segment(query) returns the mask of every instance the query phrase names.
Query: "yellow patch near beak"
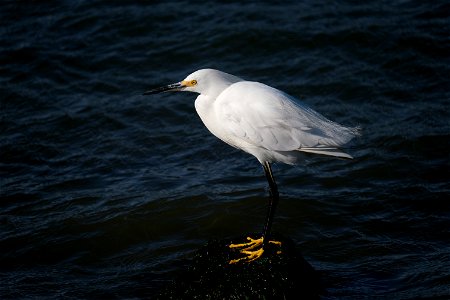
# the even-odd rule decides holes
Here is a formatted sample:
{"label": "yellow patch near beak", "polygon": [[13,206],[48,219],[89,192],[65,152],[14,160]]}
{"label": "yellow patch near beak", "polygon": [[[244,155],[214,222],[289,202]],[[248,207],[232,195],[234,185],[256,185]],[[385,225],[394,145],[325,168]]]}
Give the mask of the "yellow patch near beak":
{"label": "yellow patch near beak", "polygon": [[181,80],[181,85],[188,87],[191,87],[196,85],[197,83],[197,81],[195,80],[188,81],[184,80],[182,82]]}

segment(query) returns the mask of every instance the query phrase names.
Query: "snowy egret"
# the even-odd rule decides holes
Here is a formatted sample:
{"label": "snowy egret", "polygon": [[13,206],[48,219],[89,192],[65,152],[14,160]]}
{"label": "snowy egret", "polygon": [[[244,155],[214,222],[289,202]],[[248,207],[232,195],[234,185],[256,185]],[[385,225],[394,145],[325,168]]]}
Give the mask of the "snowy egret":
{"label": "snowy egret", "polygon": [[279,90],[264,84],[257,82],[246,81],[236,76],[212,69],[201,69],[190,74],[182,81],[145,92],[144,95],[159,93],[169,91],[187,91],[201,94],[196,98],[195,105],[196,111],[209,131],[224,142],[255,156],[262,165],[269,185],[269,203],[267,217],[262,236],[258,239],[247,238],[248,242],[240,244],[232,244],[228,247],[238,249],[244,256],[229,263],[235,263],[239,261],[253,261],[261,256],[269,243],[279,244],[279,242],[269,240],[270,233],[275,210],[279,200],[279,194],[270,163],[277,162],[296,164],[301,160],[301,152],[313,153],[344,158],[353,158],[338,148],[343,145],[359,134],[357,128],[346,127],[329,120],[297,99]]}

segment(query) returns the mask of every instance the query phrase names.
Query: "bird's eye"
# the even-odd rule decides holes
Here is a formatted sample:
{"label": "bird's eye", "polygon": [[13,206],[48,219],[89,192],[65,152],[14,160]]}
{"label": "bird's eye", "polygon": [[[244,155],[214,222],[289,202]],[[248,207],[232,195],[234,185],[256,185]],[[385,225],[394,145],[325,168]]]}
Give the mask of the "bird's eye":
{"label": "bird's eye", "polygon": [[197,84],[197,81],[196,80],[192,80],[191,83],[192,87],[193,86]]}

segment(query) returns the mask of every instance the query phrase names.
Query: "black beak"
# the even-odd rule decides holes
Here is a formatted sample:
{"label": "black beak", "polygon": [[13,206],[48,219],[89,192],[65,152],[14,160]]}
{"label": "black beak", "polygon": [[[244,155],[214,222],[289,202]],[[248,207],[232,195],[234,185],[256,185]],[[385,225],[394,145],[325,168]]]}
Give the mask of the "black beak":
{"label": "black beak", "polygon": [[143,95],[148,95],[160,93],[170,91],[178,91],[185,87],[181,82],[179,82],[177,83],[169,84],[169,85],[153,89],[150,90],[143,93]]}

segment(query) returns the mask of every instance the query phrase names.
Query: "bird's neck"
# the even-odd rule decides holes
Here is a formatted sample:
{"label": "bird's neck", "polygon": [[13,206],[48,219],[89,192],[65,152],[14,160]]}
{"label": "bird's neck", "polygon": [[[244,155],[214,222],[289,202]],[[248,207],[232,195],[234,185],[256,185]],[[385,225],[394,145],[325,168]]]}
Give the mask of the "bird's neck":
{"label": "bird's neck", "polygon": [[231,85],[233,84],[233,82],[223,81],[222,82],[218,82],[206,91],[202,92],[202,96],[204,96],[209,99],[205,99],[206,102],[210,102],[210,103],[214,102],[219,95],[226,89]]}
{"label": "bird's neck", "polygon": [[205,95],[201,94],[197,98],[195,102],[195,107],[198,114],[204,124],[212,134],[221,139],[219,132],[221,131],[220,126],[216,120],[216,115],[214,110],[214,106],[213,104],[215,99]]}

